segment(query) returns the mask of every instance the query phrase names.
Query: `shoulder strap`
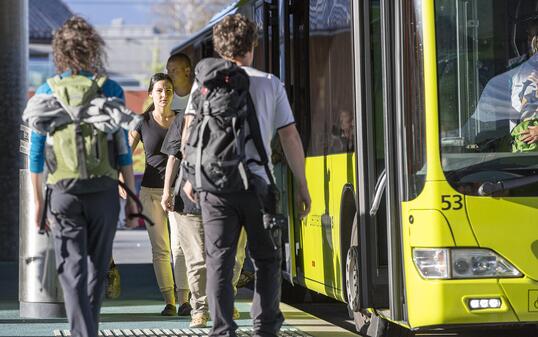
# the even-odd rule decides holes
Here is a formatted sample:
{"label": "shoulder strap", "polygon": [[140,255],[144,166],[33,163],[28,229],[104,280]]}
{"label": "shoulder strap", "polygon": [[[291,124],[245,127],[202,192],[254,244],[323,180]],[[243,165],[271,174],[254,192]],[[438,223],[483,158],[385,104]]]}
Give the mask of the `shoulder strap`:
{"label": "shoulder strap", "polygon": [[247,96],[247,102],[248,108],[247,119],[250,129],[251,136],[261,160],[261,164],[264,166],[266,173],[273,188],[276,188],[276,184],[273,176],[271,171],[269,167],[269,159],[266,152],[263,142],[261,134],[259,122],[257,116],[255,107],[249,92]]}
{"label": "shoulder strap", "polygon": [[96,83],[101,90],[102,88],[108,79],[109,78],[105,75],[95,75],[94,78],[93,78]]}
{"label": "shoulder strap", "polygon": [[59,75],[57,75],[53,77],[47,79],[47,83],[49,86],[52,92],[54,92],[58,85],[58,82],[61,81],[61,76]]}

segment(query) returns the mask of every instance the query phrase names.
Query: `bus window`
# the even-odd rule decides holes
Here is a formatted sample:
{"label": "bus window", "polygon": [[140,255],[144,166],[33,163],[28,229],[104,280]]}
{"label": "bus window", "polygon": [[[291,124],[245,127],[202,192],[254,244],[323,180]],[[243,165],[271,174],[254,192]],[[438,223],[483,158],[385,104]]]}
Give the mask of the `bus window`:
{"label": "bus window", "polygon": [[265,23],[266,21],[266,17],[265,2],[257,3],[254,13],[255,22],[258,29],[258,40],[257,45],[254,51],[255,54],[253,60],[253,67],[260,70],[264,71],[269,72],[267,64],[268,60],[266,58],[266,40],[265,42],[267,32]]}
{"label": "bus window", "polygon": [[403,58],[404,56],[403,81],[405,95],[403,114],[403,127],[406,133],[403,140],[405,157],[404,158],[404,200],[408,201],[417,197],[424,187],[426,172],[426,144],[424,98],[424,82],[422,28],[421,10],[414,10],[421,7],[421,3],[415,4],[418,0],[406,0],[403,5],[404,11],[404,21],[411,24],[404,25]]}
{"label": "bus window", "polygon": [[[350,152],[354,152],[354,135],[353,92],[351,38],[349,8],[349,1],[342,1],[341,6],[327,6],[325,1],[310,1],[309,48],[310,92],[310,136],[306,154],[310,156]],[[327,22],[329,17],[335,21]]]}
{"label": "bus window", "polygon": [[[532,129],[532,125],[538,125],[538,110],[537,79],[533,77],[538,71],[538,54],[532,44],[533,38],[538,39],[538,5],[536,0],[507,0],[491,1],[437,0],[435,4],[436,12],[437,60],[440,132],[443,169],[449,182],[461,193],[477,195],[480,186],[487,181],[495,182],[535,175],[538,169],[538,144],[531,141],[525,142],[520,134]],[[533,185],[507,191],[506,195],[519,196],[538,195],[538,187]]]}

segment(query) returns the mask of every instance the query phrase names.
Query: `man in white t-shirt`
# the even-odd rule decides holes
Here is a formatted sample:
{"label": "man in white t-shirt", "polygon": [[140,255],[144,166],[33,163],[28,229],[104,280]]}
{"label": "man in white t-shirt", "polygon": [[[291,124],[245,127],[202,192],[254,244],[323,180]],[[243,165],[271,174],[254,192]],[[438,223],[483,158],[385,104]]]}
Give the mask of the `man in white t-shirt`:
{"label": "man in white t-shirt", "polygon": [[[206,290],[213,326],[210,336],[220,336],[235,337],[237,326],[232,318],[233,308],[232,272],[235,250],[241,228],[246,228],[249,244],[249,249],[255,268],[256,279],[251,314],[253,320],[254,336],[259,337],[277,336],[284,319],[279,307],[281,280],[281,249],[275,249],[268,230],[264,229],[262,215],[257,194],[252,190],[217,195],[206,191],[200,193],[199,197],[205,234],[207,277],[207,286]],[[244,68],[250,79],[249,91],[253,101],[261,131],[261,136],[268,158],[271,158],[271,140],[275,133],[279,135],[284,152],[297,184],[297,198],[298,212],[301,218],[307,215],[310,209],[311,202],[305,175],[305,165],[303,147],[283,84],[277,77],[251,68],[257,36],[256,25],[240,14],[227,16],[213,28],[213,40],[215,51],[222,57]],[[269,179],[264,167],[250,160],[261,160],[253,142],[248,142],[245,150],[250,172],[269,184]],[[186,183],[184,189],[187,196],[195,201],[191,183]],[[190,125],[192,105],[189,101],[186,112],[186,124]],[[184,127],[182,139],[186,140],[188,136],[188,128]]]}

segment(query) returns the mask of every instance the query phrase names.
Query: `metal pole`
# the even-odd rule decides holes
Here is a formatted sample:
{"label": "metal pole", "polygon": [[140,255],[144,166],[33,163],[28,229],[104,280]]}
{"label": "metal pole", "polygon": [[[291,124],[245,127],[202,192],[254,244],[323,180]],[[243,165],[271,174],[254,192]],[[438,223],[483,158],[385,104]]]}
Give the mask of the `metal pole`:
{"label": "metal pole", "polygon": [[20,165],[19,146],[19,128],[23,109],[26,101],[27,91],[27,83],[26,78],[28,54],[28,0],[1,0],[0,5],[0,115],[1,120],[0,127],[0,145],[2,149],[0,153],[0,195],[2,196],[0,204],[0,261],[16,261],[18,256],[19,200],[19,169]]}

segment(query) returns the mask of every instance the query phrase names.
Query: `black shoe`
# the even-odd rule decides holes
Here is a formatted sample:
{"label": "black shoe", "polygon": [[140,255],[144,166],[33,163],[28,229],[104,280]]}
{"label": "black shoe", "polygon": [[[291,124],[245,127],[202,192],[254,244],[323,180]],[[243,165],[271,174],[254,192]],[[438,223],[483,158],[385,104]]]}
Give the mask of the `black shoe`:
{"label": "black shoe", "polygon": [[176,310],[175,305],[169,304],[167,304],[161,313],[162,316],[175,316]]}
{"label": "black shoe", "polygon": [[241,288],[246,287],[249,283],[253,281],[255,277],[254,278],[254,273],[243,270],[242,269],[240,276],[236,285],[236,288]]}
{"label": "black shoe", "polygon": [[187,301],[179,306],[177,313],[178,316],[190,316],[190,315],[192,308],[191,306]]}

